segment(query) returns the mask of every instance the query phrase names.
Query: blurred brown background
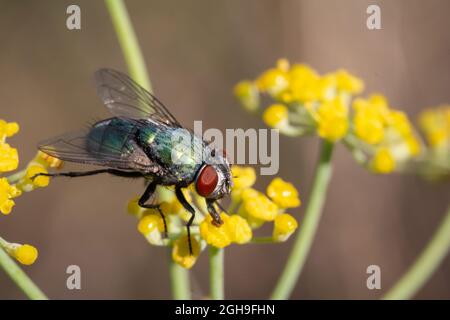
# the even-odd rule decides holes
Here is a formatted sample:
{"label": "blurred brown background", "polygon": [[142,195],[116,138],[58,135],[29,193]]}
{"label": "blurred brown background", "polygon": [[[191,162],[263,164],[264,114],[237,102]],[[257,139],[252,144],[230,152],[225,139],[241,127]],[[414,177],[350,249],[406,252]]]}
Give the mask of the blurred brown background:
{"label": "blurred brown background", "polygon": [[[239,108],[231,93],[233,85],[240,79],[254,77],[281,57],[309,64],[324,73],[343,67],[365,80],[367,92],[382,92],[388,97],[392,105],[406,111],[413,119],[422,108],[450,101],[450,39],[449,0],[401,0],[395,1],[327,0],[171,1],[126,1],[148,65],[155,91],[182,123],[192,127],[193,120],[204,119],[204,127],[227,128],[264,127],[260,119],[252,117]],[[0,235],[11,241],[32,243],[40,249],[40,256],[36,264],[25,269],[51,298],[126,298],[153,299],[170,297],[165,248],[150,247],[136,229],[136,220],[125,213],[126,201],[144,190],[141,183],[105,176],[70,180],[56,179],[46,188],[19,197],[12,215],[0,217]],[[0,118],[21,123],[21,132],[9,142],[19,148],[23,166],[35,154],[38,141],[82,126],[94,117],[106,117],[107,113],[96,96],[91,76],[97,68],[106,66],[125,71],[124,60],[103,1],[0,1],[0,111]],[[374,176],[357,166],[347,151],[340,145],[335,155],[335,170],[323,218],[307,264],[293,295],[296,299],[313,298],[375,299],[388,289],[417,256],[437,226],[447,206],[450,192],[448,185],[430,185],[412,176]],[[275,284],[293,242],[280,245],[263,245],[232,246],[226,252],[226,297],[231,298],[266,298]],[[281,137],[280,176],[294,182],[306,203],[318,144],[315,138],[296,139]],[[447,258],[417,298],[450,298],[450,258]],[[207,259],[204,253],[194,268],[193,295],[200,297],[207,293]],[[71,264],[80,265],[82,272],[82,291],[66,290],[66,267]],[[382,11],[382,30],[370,31],[366,28],[366,9],[369,4],[379,4]],[[81,6],[82,31],[66,30],[66,8],[70,3]],[[366,267],[372,264],[380,265],[382,273],[382,291],[366,289]],[[0,298],[24,298],[20,292],[4,274],[0,271]],[[264,189],[271,177],[259,178],[258,187]],[[301,219],[304,206],[291,212]],[[81,169],[70,164],[66,168]]]}

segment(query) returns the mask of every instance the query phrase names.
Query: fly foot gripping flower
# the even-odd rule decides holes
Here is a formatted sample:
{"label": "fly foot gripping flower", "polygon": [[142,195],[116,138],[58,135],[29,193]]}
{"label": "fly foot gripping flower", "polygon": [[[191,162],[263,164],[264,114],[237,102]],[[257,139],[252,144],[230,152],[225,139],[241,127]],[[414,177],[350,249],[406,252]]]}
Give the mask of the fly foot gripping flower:
{"label": "fly foot gripping flower", "polygon": [[[154,199],[160,202],[160,206],[164,220],[157,209],[140,209],[136,199],[131,200],[128,205],[128,212],[139,218],[138,229],[151,245],[172,246],[172,260],[184,268],[192,268],[201,252],[208,246],[219,248],[224,248],[232,244],[245,244],[253,242],[254,236],[253,230],[268,222],[272,222],[274,226],[271,242],[279,242],[287,240],[297,227],[297,223],[294,217],[284,213],[284,209],[298,207],[301,203],[297,191],[293,185],[279,178],[275,178],[267,188],[267,195],[252,188],[256,180],[255,169],[248,167],[233,166],[232,171],[234,182],[231,195],[231,204],[224,213],[220,208],[216,208],[220,213],[220,217],[223,222],[219,227],[208,212],[204,199],[196,193],[195,188],[188,188],[184,190],[184,195],[195,208],[196,216],[190,229],[192,254],[189,251],[189,240],[185,226],[191,215],[178,201],[173,193],[164,199]],[[164,221],[165,219],[168,233],[167,237],[164,236]]]}

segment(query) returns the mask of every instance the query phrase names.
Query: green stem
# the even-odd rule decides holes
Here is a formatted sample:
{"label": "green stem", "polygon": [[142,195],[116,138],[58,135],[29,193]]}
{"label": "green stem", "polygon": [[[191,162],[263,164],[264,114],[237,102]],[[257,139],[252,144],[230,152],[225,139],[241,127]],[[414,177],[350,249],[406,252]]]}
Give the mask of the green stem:
{"label": "green stem", "polygon": [[171,286],[172,296],[174,300],[187,300],[191,299],[190,294],[189,271],[185,269],[176,263],[169,256],[169,267]]}
{"label": "green stem", "polygon": [[152,88],[150,80],[146,71],[146,65],[134,30],[132,25],[125,5],[122,0],[105,0],[105,3],[111,17],[117,36],[125,58],[131,77],[149,91],[152,92]]}
{"label": "green stem", "polygon": [[[0,245],[0,265],[9,276],[16,284],[25,294],[29,298],[35,300],[46,300],[48,299],[45,295],[36,285],[25,273],[10,256],[6,253],[4,249]],[[0,238],[0,242],[5,240]]]}
{"label": "green stem", "polygon": [[210,279],[210,298],[214,300],[224,300],[224,249],[220,249],[209,245],[209,257]]}
{"label": "green stem", "polygon": [[447,254],[450,248],[450,206],[441,224],[432,238],[423,251],[414,263],[409,269],[401,278],[390,290],[387,294],[383,296],[383,299],[392,300],[408,299],[414,296],[418,291],[434,273]]}
{"label": "green stem", "polygon": [[330,142],[323,140],[322,143],[320,157],[315,170],[315,175],[307,209],[300,229],[296,237],[292,250],[285,267],[272,294],[271,299],[281,300],[289,297],[297,282],[312,244],[320,219],[326,196],[327,189],[332,173],[331,158],[334,145]]}

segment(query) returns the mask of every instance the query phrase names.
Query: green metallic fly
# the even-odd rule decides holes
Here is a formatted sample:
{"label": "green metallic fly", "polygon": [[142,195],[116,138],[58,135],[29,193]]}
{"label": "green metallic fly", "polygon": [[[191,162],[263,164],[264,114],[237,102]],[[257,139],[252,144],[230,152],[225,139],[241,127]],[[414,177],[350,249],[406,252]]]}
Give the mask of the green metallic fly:
{"label": "green metallic fly", "polygon": [[[216,201],[231,192],[232,180],[230,165],[225,155],[212,147],[209,143],[183,127],[159,100],[123,73],[109,69],[100,69],[95,74],[95,81],[99,97],[112,114],[112,118],[99,121],[86,130],[61,135],[43,142],[38,147],[42,152],[59,159],[66,161],[102,166],[107,168],[81,172],[70,172],[39,174],[54,177],[58,176],[75,177],[89,176],[104,173],[108,173],[116,176],[132,178],[143,178],[149,183],[137,204],[144,208],[156,208],[163,219],[167,236],[167,228],[164,215],[157,203],[147,204],[158,186],[174,186],[177,199],[191,215],[187,225],[190,252],[192,253],[190,227],[195,217],[195,211],[183,195],[182,189],[194,182],[198,194],[205,198],[207,208],[213,219],[213,223],[218,227],[223,223],[215,207]],[[190,146],[186,148],[176,148],[173,137],[181,132],[190,137]],[[173,157],[175,148],[177,156],[175,162]]]}

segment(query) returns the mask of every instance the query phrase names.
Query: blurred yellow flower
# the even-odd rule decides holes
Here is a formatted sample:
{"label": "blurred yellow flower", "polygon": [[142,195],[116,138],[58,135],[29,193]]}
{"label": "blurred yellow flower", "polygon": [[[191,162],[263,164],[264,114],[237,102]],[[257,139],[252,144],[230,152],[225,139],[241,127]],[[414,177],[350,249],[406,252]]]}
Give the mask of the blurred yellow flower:
{"label": "blurred yellow flower", "polygon": [[264,111],[263,115],[263,119],[266,124],[270,127],[276,128],[280,128],[285,126],[288,125],[288,110],[286,106],[282,104],[273,104]]}
{"label": "blurred yellow flower", "polygon": [[383,173],[385,174],[394,171],[395,167],[395,160],[391,153],[389,149],[385,148],[380,148],[376,153],[372,161],[371,165],[373,170],[377,173]]}
{"label": "blurred yellow flower", "polygon": [[251,112],[256,111],[259,107],[260,102],[259,93],[258,89],[255,83],[250,81],[241,81],[235,86],[234,91],[235,96],[246,110]]}
{"label": "blurred yellow flower", "polygon": [[330,101],[323,102],[318,109],[317,115],[318,123],[318,127],[317,131],[319,136],[329,141],[334,142],[344,137],[348,131],[349,125],[348,116],[348,112],[347,108],[339,97],[335,99]]}

